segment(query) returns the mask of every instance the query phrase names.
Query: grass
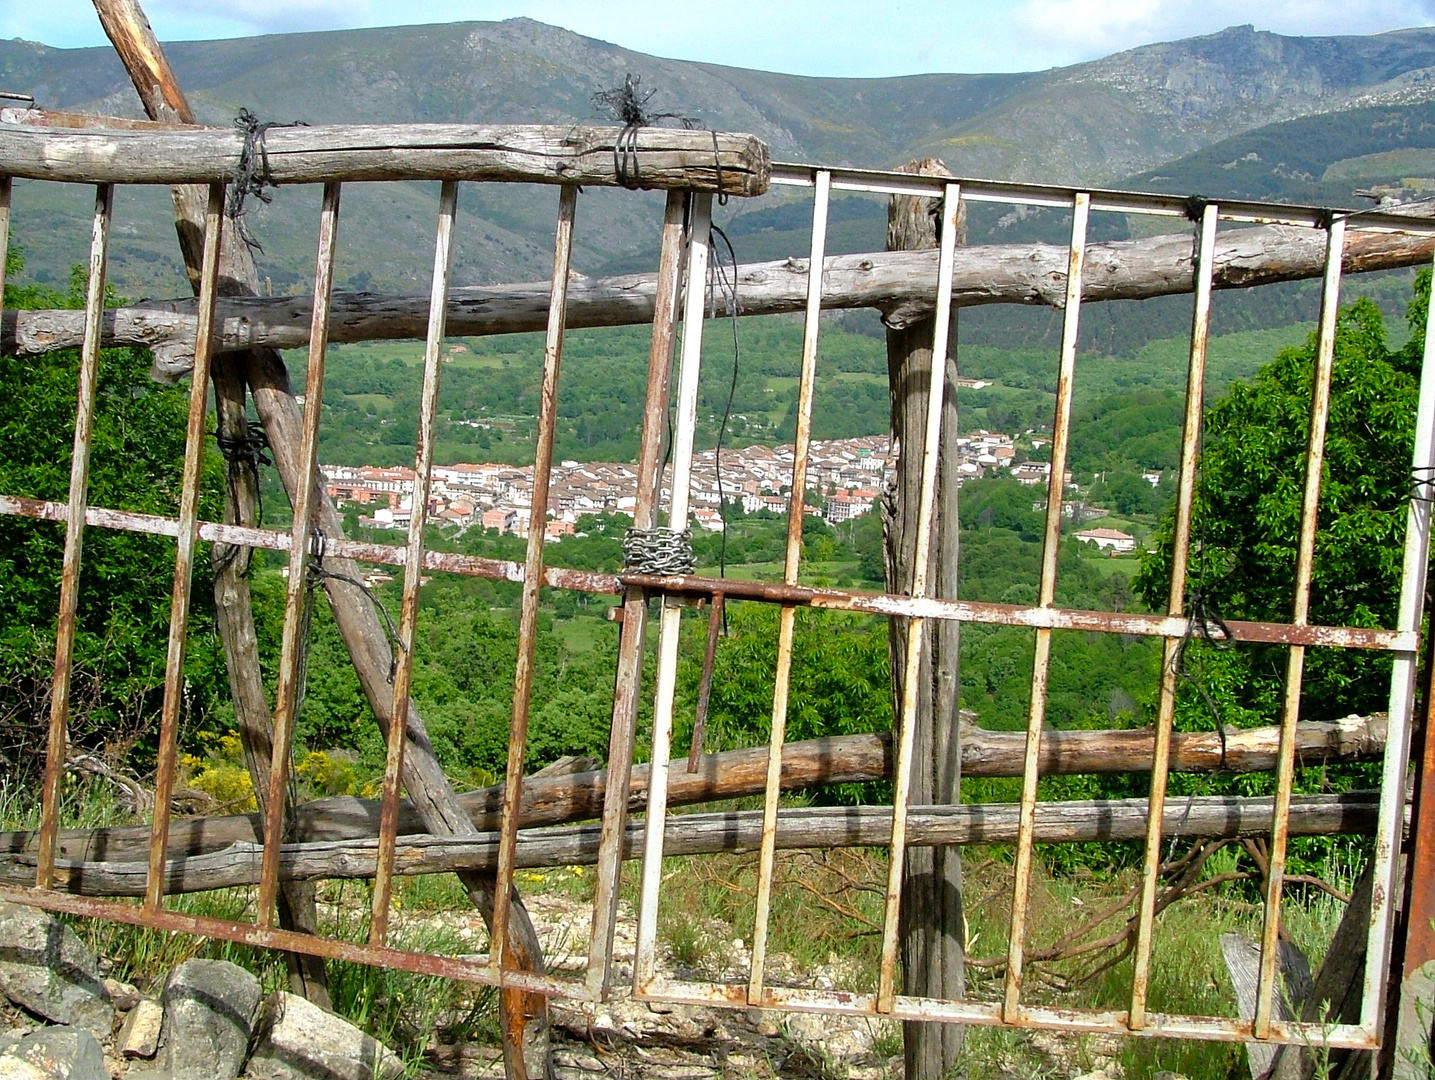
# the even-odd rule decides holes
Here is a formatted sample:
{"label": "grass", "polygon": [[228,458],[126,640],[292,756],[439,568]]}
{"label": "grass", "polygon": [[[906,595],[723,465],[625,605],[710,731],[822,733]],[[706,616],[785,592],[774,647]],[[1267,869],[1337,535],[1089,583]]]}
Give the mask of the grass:
{"label": "grass", "polygon": [[[860,563],[855,560],[845,560],[813,562],[804,560],[800,568],[799,576],[801,583],[811,585],[834,584],[845,579],[849,584],[842,587],[863,588],[881,590],[881,584],[861,581],[859,571]],[[777,561],[740,564],[729,564],[724,572],[727,577],[740,580],[781,581],[784,573],[784,563]],[[698,567],[697,574],[718,576],[718,566]]]}
{"label": "grass", "polygon": [[596,615],[578,615],[565,619],[554,619],[553,628],[565,647],[574,652],[583,652],[590,651],[606,638],[617,638],[616,624],[608,622],[604,614]]}
{"label": "grass", "polygon": [[[822,853],[781,852],[776,867],[769,940],[769,981],[776,985],[824,985],[861,994],[875,989],[886,853],[875,849]],[[1064,1077],[1112,1063],[1132,1078],[1170,1071],[1194,1080],[1221,1080],[1246,1074],[1245,1054],[1241,1045],[1155,1038],[1048,1037],[1025,1032],[975,1026],[967,1029],[962,1076],[969,1078]],[[659,938],[670,962],[698,979],[744,983],[752,928],[756,856],[743,854],[667,859],[659,918]],[[1221,935],[1231,929],[1259,936],[1260,901],[1246,886],[1231,886],[1173,906],[1158,921],[1151,966],[1149,1007],[1157,1013],[1233,1016],[1235,1006],[1219,944]],[[1055,875],[1038,861],[1030,903],[1029,940],[1034,948],[1054,942],[1078,920],[1120,898],[1137,880],[1133,869]],[[1010,906],[1010,855],[1005,849],[968,849],[965,887],[969,955],[977,959],[1005,957]],[[1130,1001],[1131,963],[1128,959],[1087,980],[1079,977],[1094,964],[1082,958],[1029,971],[1024,1000],[1054,1007],[1122,1011]],[[1323,892],[1292,899],[1286,904],[1286,929],[1317,970],[1344,907]],[[1001,971],[974,965],[968,968],[968,997],[995,1002],[1002,994]],[[1326,878],[1347,890],[1359,866],[1348,854],[1332,856]],[[901,1054],[900,1032],[894,1024],[875,1044],[871,1056],[881,1061]]]}
{"label": "grass", "polygon": [[[391,1048],[403,1058],[414,1076],[420,1071],[423,1051],[432,1040],[497,1042],[497,998],[492,988],[330,959],[326,964],[334,1011]],[[265,993],[289,988],[287,970],[281,954],[225,941],[159,931],[123,923],[63,917],[90,949],[105,960],[109,976],[135,985],[147,993],[158,994],[169,971],[191,958],[227,960],[257,975]],[[396,885],[397,917],[389,944],[414,951],[453,954],[472,951],[481,944],[466,940],[440,917],[442,912],[473,908],[456,876],[449,874],[398,879]],[[321,933],[354,941],[366,941],[371,892],[367,882],[323,882],[319,891]],[[67,776],[60,813],[62,829],[135,824],[135,819],[118,804],[109,785]],[[235,921],[254,921],[254,888],[234,888],[170,897],[165,904],[173,911]],[[9,783],[0,784],[0,829],[34,829],[39,823],[39,807],[31,794]]]}
{"label": "grass", "polygon": [[[772,984],[872,993],[876,986],[887,859],[883,849],[849,849],[826,852],[783,851],[777,861],[770,922],[768,977]],[[745,982],[753,925],[757,857],[751,852],[666,860],[659,918],[661,954],[684,978]],[[493,1043],[497,1040],[496,1001],[492,989],[332,960],[327,967],[336,1011],[400,1053],[413,1070],[420,1070],[425,1048],[434,1041]],[[1110,1063],[1132,1078],[1170,1071],[1195,1080],[1221,1080],[1244,1073],[1244,1053],[1240,1045],[1151,1038],[1101,1039],[972,1027],[966,1031],[963,1072],[968,1079],[1066,1076]],[[1154,1012],[1231,1016],[1234,1004],[1218,942],[1227,930],[1258,934],[1261,904],[1249,885],[1232,884],[1171,907],[1159,920],[1152,959],[1149,1006]],[[157,993],[167,972],[192,956],[228,960],[256,973],[266,991],[285,988],[288,974],[278,955],[229,943],[98,921],[70,921],[85,942],[108,961],[110,974]],[[1010,853],[1004,848],[968,848],[965,881],[969,998],[998,1001],[1002,988],[1002,972],[987,961],[1004,957],[1010,905]],[[487,945],[462,884],[447,874],[397,881],[394,943],[404,948],[448,954],[481,952]],[[1130,867],[1054,872],[1038,856],[1030,904],[1029,940],[1033,949],[1051,944],[1080,919],[1125,895],[1136,879]],[[1029,966],[1025,1001],[1059,1007],[1122,1011],[1130,998],[1130,959],[1085,979],[1093,965],[1084,957],[1062,963]],[[1285,907],[1285,929],[1317,969],[1344,907],[1325,893],[1291,897]],[[366,882],[323,882],[318,891],[324,933],[360,941],[366,936],[370,895]],[[130,822],[103,784],[81,781],[67,783],[61,810],[66,828]],[[527,895],[564,896],[581,905],[591,901],[594,875],[588,867],[520,871],[518,886]],[[169,906],[190,913],[237,920],[253,919],[253,890],[240,888],[175,897]],[[0,785],[0,817],[8,828],[34,827],[34,803],[13,786]],[[1324,871],[1328,881],[1348,891],[1360,867],[1355,845],[1336,845]],[[870,1057],[880,1065],[902,1053],[899,1025],[874,1027]],[[1225,849],[1207,866],[1212,875],[1235,868],[1235,849]],[[636,908],[638,865],[625,869],[624,896]],[[813,1058],[810,1074],[837,1075],[842,1063]],[[733,801],[731,809],[752,809],[757,799]]]}

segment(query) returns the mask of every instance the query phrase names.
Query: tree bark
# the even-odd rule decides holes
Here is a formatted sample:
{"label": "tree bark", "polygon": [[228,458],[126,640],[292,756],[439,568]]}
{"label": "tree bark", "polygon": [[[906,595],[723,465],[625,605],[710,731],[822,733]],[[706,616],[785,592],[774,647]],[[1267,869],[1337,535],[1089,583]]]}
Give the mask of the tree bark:
{"label": "tree bark", "polygon": [[[192,122],[192,113],[137,0],[94,0],[96,8],[152,119]],[[325,583],[330,605],[367,697],[386,738],[394,706],[387,681],[392,655],[381,625],[361,590],[329,578]],[[242,353],[241,364],[285,486],[292,501],[301,475],[299,448],[300,413],[281,357],[270,349]],[[407,741],[404,765],[404,784],[427,831],[438,835],[461,835],[474,831],[438,763],[418,713],[410,701],[406,717]],[[546,997],[505,989],[500,994],[500,1018],[506,1074],[513,1080],[550,1075]],[[510,953],[517,967],[537,972],[544,970],[541,948],[527,911],[514,891],[509,919]],[[229,230],[227,290],[252,293],[257,279],[250,251]],[[491,921],[495,883],[491,873],[463,872],[458,876],[486,921]],[[175,201],[181,245],[190,264],[194,236],[202,236],[202,227],[189,217],[192,201],[181,187]],[[340,518],[319,484],[318,525],[330,536],[343,536]],[[333,560],[330,568],[357,580],[358,569],[350,560]]]}
{"label": "tree bark", "polygon": [[[778,818],[777,845],[781,850],[885,846],[891,839],[891,807],[784,807]],[[1144,836],[1149,809],[1146,798],[1038,803],[1034,836],[1039,843],[1075,843],[1137,840]],[[1019,804],[911,806],[908,841],[915,851],[939,845],[1010,844],[1016,839]],[[1267,797],[1212,796],[1166,804],[1166,835],[1194,839],[1268,835],[1273,823],[1272,800]],[[665,823],[665,855],[672,856],[758,851],[761,841],[761,811],[729,811],[706,814],[673,815]],[[460,836],[415,836],[398,845],[395,867],[396,874],[491,873],[497,861],[498,833],[486,832]],[[360,879],[374,876],[378,841],[368,839],[285,844],[279,870],[283,880]],[[258,878],[262,846],[254,842],[237,842],[218,851],[170,861],[167,895],[254,884]],[[1336,795],[1296,796],[1291,803],[1290,835],[1373,834],[1379,811],[1378,792],[1355,792]],[[519,838],[515,857],[520,868],[593,864],[597,860],[600,826],[585,825],[527,830]],[[87,895],[143,895],[147,864],[143,860],[61,861],[57,864],[57,888]],[[26,885],[34,883],[34,854],[0,854],[0,884]],[[632,820],[625,829],[623,858],[641,858],[644,823]]]}
{"label": "tree bark", "polygon": [[[247,573],[251,555],[249,548],[216,546],[211,550],[217,625],[225,655],[235,715],[260,815],[264,814],[273,726],[260,670]],[[143,102],[156,122],[193,123],[193,114],[166,61],[156,50],[146,61],[152,30],[138,6],[103,1],[96,6],[103,26],[130,73],[146,72],[148,77],[133,79]],[[172,187],[176,229],[190,283],[196,294],[199,290],[207,191],[201,186]],[[211,365],[218,434],[232,439],[247,436],[245,385],[234,355],[220,354]],[[258,479],[254,466],[229,462],[225,495],[225,521],[243,525],[257,525]],[[229,227],[221,233],[220,295],[239,295],[253,291],[258,278],[248,253]],[[319,933],[315,888],[311,882],[292,881],[282,887],[277,911],[282,928],[313,934]],[[323,958],[298,953],[284,953],[291,991],[328,1010],[332,1005]]]}
{"label": "tree bark", "polygon": [[[956,471],[947,464],[956,462],[956,322],[953,318],[948,356],[933,357],[934,319],[924,318],[887,331],[892,443],[898,455],[896,470],[882,501],[888,592],[911,593],[915,569],[917,521],[921,498],[922,448],[926,438],[932,363],[948,365],[927,578],[936,597],[956,598],[958,544]],[[964,920],[962,910],[960,849],[913,847],[905,861],[900,922],[903,995],[954,1000],[964,997]],[[960,624],[953,620],[931,620],[924,634],[914,721],[910,802],[921,805],[949,805],[959,802],[961,756],[958,717],[958,652]],[[907,1080],[941,1080],[957,1065],[965,1028],[956,1024],[903,1022]],[[906,251],[936,248],[941,201],[922,197],[894,196],[889,205],[887,250]],[[909,621],[892,617],[888,626],[895,716],[900,718]],[[940,161],[926,158],[903,167],[902,171],[941,176],[951,175]],[[965,233],[965,214],[957,219]]]}
{"label": "tree bark", "polygon": [[[252,549],[216,543],[211,551],[216,607],[216,621],[224,651],[236,721],[257,804],[261,833],[269,780],[273,726],[262,678],[248,580]],[[218,434],[233,439],[247,437],[246,398],[244,381],[229,356],[212,365],[212,380],[215,390]],[[235,458],[226,462],[225,518],[234,523],[252,525],[257,521],[257,471],[253,462]],[[314,883],[305,881],[289,881],[282,884],[277,911],[281,928],[317,935],[319,927]],[[320,957],[299,953],[285,953],[291,991],[326,1009],[332,1009],[324,960]],[[285,808],[287,815],[298,810],[291,798]]]}
{"label": "tree bark", "polygon": [[[924,250],[833,256],[824,260],[824,310],[878,308],[896,330],[931,316],[937,252]],[[1056,244],[967,246],[957,251],[952,299],[955,307],[1000,303],[1057,306],[1064,302],[1067,248]],[[1083,283],[1083,302],[1146,298],[1192,291],[1193,259],[1189,234],[1177,234],[1141,240],[1088,244],[1087,271]],[[1214,287],[1228,289],[1320,277],[1324,267],[1324,233],[1308,229],[1268,225],[1225,233],[1216,241]],[[177,298],[106,311],[103,332],[106,345],[139,345],[156,351],[156,375],[171,380],[190,370],[195,329],[194,300]],[[313,303],[308,296],[261,298],[222,295],[216,310],[219,350],[306,347]],[[546,324],[549,282],[453,288],[447,317],[449,332],[458,336],[541,331]],[[387,339],[424,339],[429,297],[339,292],[332,297],[331,343]],[[645,273],[602,278],[577,278],[570,282],[567,326],[575,328],[651,323],[654,314],[657,274]],[[806,298],[806,258],[739,265],[736,279],[740,315],[759,315],[801,312]],[[79,345],[83,332],[83,312],[62,310],[5,311],[0,327],[0,350],[26,355]],[[1351,274],[1428,264],[1435,251],[1435,236],[1350,231],[1344,252],[1344,273]],[[1435,210],[1426,204],[1409,208],[1412,217],[1430,216]]]}

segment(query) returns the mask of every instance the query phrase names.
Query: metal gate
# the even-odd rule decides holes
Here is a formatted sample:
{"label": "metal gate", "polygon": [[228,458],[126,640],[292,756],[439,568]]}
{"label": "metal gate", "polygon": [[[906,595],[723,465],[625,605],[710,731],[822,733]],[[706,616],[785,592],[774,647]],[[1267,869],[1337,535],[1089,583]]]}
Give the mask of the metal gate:
{"label": "metal gate", "polygon": [[[1081,1031],[1371,1048],[1379,1043],[1388,966],[1435,473],[1435,334],[1427,332],[1397,624],[1389,630],[1323,626],[1308,621],[1339,291],[1349,237],[1383,231],[1435,236],[1435,224],[1388,212],[1347,213],[1231,200],[1195,205],[1192,262],[1195,300],[1174,537],[1171,599],[1164,615],[1074,610],[1056,607],[1057,559],[1082,302],[1120,274],[1120,266],[1086,264],[1089,215],[1105,213],[1188,220],[1194,205],[1178,197],[803,166],[772,165],[773,184],[812,189],[814,200],[789,519],[781,584],[685,575],[599,574],[548,566],[544,538],[578,183],[620,183],[624,132],[578,149],[549,150],[533,169],[494,178],[561,184],[526,561],[521,564],[425,550],[424,533],[458,184],[478,174],[472,133],[400,176],[378,164],[394,146],[378,134],[317,128],[271,133],[270,156],[357,140],[369,157],[354,167],[295,166],[292,180],[324,183],[302,440],[303,476],[289,533],[198,521],[198,494],[216,299],[224,185],[233,170],[233,152],[146,166],[143,182],[210,184],[183,490],[177,519],[140,515],[87,505],[87,475],[100,345],[105,335],[104,282],[115,185],[134,175],[103,164],[107,146],[134,165],[146,133],[30,131],[0,136],[0,256],[9,230],[10,176],[97,184],[72,472],[67,505],[0,495],[0,512],[65,523],[66,537],[42,822],[34,887],[4,887],[0,897],[50,909],[587,1000],[601,999],[610,986],[622,864],[630,844],[641,844],[643,870],[632,992],[641,999]],[[522,582],[521,623],[502,827],[496,837],[398,839],[398,813],[406,724],[391,724],[379,839],[362,853],[362,875],[375,878],[368,943],[297,934],[275,927],[273,905],[287,859],[282,811],[267,815],[264,844],[252,851],[259,913],[252,925],[167,910],[169,800],[174,780],[189,583],[198,539],[287,552],[289,576],[268,806],[282,808],[294,723],[304,582],[311,564],[327,554],[404,568],[403,601],[392,679],[393,716],[407,716],[421,572],[432,571]],[[896,595],[800,585],[802,525],[818,363],[829,199],[833,190],[939,198],[942,228],[935,271],[921,292],[935,310],[935,357],[948,354],[961,200],[1070,210],[1073,227],[1064,272],[1052,278],[1065,309],[1037,604],[1022,607],[932,595],[927,574],[946,376],[944,363],[932,363],[928,416],[921,454],[921,492],[911,593]],[[1173,653],[1193,626],[1185,595],[1218,229],[1221,222],[1275,224],[1309,232],[1324,243],[1324,274],[1291,623],[1226,623],[1231,640],[1289,647],[1255,1019],[1155,1014],[1147,1001],[1161,846],[1171,831],[1166,796],[1176,684]],[[797,608],[903,617],[908,626],[892,807],[883,838],[890,850],[876,991],[798,989],[772,985],[766,970],[774,865],[781,838],[781,767]],[[1036,647],[1017,832],[1006,979],[1000,1001],[953,1001],[909,997],[898,993],[898,916],[908,829],[917,666],[932,619],[1032,628]],[[1111,1013],[1051,1008],[1023,1002],[1023,969],[1052,633],[1060,629],[1159,637],[1165,642],[1129,1008]],[[765,798],[760,817],[756,917],[749,978],[733,983],[673,981],[657,975],[657,932],[682,607],[698,598],[775,603],[780,615]],[[408,543],[401,547],[350,541],[315,530],[318,434],[342,181],[375,178],[443,181],[415,462],[416,482]],[[74,895],[75,877],[57,856],[58,792],[63,763],[82,541],[87,525],[176,537],[176,567],[148,877],[142,905]],[[1393,653],[1388,733],[1375,844],[1376,880],[1360,1023],[1330,1025],[1280,1020],[1274,1010],[1277,944],[1304,656],[1310,647],[1373,649]],[[587,966],[578,979],[515,970],[507,943],[541,586],[623,597],[608,778],[601,822]],[[643,541],[661,545],[688,529],[703,321],[713,308],[708,266],[713,192],[756,194],[766,186],[763,171],[741,175],[730,152],[741,137],[693,133],[671,178],[643,180],[667,188],[633,526]],[[485,959],[416,954],[386,944],[396,849],[445,853],[446,868],[497,863],[491,954]],[[642,825],[626,821],[649,598],[660,609],[649,794]],[[674,344],[678,350],[669,501],[661,505],[664,429]],[[609,155],[614,165],[575,176],[556,162]]]}

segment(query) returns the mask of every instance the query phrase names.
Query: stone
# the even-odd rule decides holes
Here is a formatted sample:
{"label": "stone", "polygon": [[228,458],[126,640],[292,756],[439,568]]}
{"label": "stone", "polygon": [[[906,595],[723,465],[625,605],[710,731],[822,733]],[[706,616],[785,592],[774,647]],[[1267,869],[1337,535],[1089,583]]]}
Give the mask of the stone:
{"label": "stone", "polygon": [[0,1075],[13,1080],[33,1080],[32,1070],[49,1080],[110,1080],[100,1044],[88,1030],[74,1026],[41,1028],[27,1036],[0,1057]]}
{"label": "stone", "polygon": [[116,1011],[126,1012],[133,1008],[141,998],[141,994],[135,986],[110,978],[106,978],[101,981],[109,998]]}
{"label": "stone", "polygon": [[191,959],[173,970],[162,995],[163,1015],[160,1066],[168,1080],[233,1080],[242,1071],[255,1026],[262,997],[258,978],[238,966],[225,961]]}
{"label": "stone", "polygon": [[401,1059],[388,1048],[343,1019],[322,1009],[300,996],[280,991],[266,1003],[261,1035],[249,1062],[247,1076],[256,1080],[399,1080],[406,1070]]}
{"label": "stone", "polygon": [[130,1011],[115,1041],[115,1050],[125,1058],[153,1058],[158,1050],[164,1015],[163,1007],[153,999],[141,998]]}
{"label": "stone", "polygon": [[14,1004],[55,1023],[81,1027],[100,1038],[107,1038],[113,1026],[114,1011],[102,982],[96,957],[71,930],[49,914],[27,906],[0,902],[0,989]]}
{"label": "stone", "polygon": [[0,1080],[52,1080],[51,1075],[22,1059],[4,1053],[0,1058]]}

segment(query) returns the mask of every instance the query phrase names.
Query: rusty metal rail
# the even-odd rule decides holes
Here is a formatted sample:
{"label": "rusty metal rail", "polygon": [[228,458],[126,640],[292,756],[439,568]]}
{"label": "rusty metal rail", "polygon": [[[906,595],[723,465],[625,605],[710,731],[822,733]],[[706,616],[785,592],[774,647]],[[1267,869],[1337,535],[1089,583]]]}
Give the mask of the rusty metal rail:
{"label": "rusty metal rail", "polygon": [[[1059,608],[1055,603],[1088,221],[1092,213],[1113,212],[1186,220],[1188,200],[1155,194],[1097,191],[821,167],[775,165],[772,183],[813,190],[813,213],[790,503],[782,582],[581,571],[548,565],[544,543],[578,187],[561,183],[525,560],[521,563],[428,550],[425,543],[446,306],[455,239],[458,180],[445,179],[440,199],[415,461],[416,484],[406,545],[385,545],[324,536],[313,527],[321,495],[316,461],[342,177],[326,179],[320,220],[301,450],[304,471],[288,532],[199,521],[198,504],[224,184],[211,184],[180,506],[174,519],[88,506],[87,484],[114,185],[97,186],[69,494],[65,504],[0,494],[0,514],[65,524],[65,540],[35,889],[0,889],[2,898],[62,911],[587,1000],[609,993],[650,600],[659,604],[652,735],[633,983],[638,998],[1062,1030],[1369,1047],[1378,1044],[1392,937],[1392,905],[1435,484],[1435,334],[1427,334],[1398,619],[1392,628],[1318,626],[1308,619],[1344,240],[1359,229],[1435,234],[1435,225],[1390,214],[1346,214],[1244,201],[1202,205],[1194,225],[1195,289],[1169,600],[1163,613],[1117,613]],[[1274,222],[1327,233],[1327,250],[1291,622],[1226,622],[1230,640],[1284,645],[1288,660],[1255,1018],[1161,1015],[1148,1002],[1176,690],[1178,643],[1192,631],[1186,589],[1212,298],[1212,256],[1221,222]],[[936,327],[925,440],[920,448],[920,489],[911,590],[901,594],[812,587],[801,584],[804,499],[817,387],[827,223],[833,191],[929,196],[939,205],[941,231],[932,295]],[[1055,207],[1072,216],[1038,600],[1029,607],[930,594],[928,566],[941,442],[957,226],[964,201]],[[775,986],[768,974],[781,784],[797,613],[800,607],[905,619],[904,694],[899,704],[890,844],[875,991]],[[1160,637],[1163,654],[1129,1007],[1123,1011],[1056,1010],[1024,999],[1023,972],[1052,634],[1060,629]],[[901,896],[922,644],[932,619],[1034,630],[1035,647],[1015,850],[1006,975],[999,1001],[944,1001],[899,993]],[[440,957],[388,945],[409,697],[422,577],[426,570],[521,583],[520,626],[491,938],[487,957]],[[745,979],[728,983],[673,980],[659,976],[659,907],[683,609],[697,599],[771,603],[780,607],[750,966]],[[165,908],[166,857],[192,565],[200,540],[273,550],[287,556],[286,603],[262,861],[254,923],[193,917]],[[326,554],[404,569],[372,909],[365,943],[295,934],[273,924],[308,595]],[[78,897],[53,889],[83,537],[88,526],[175,537],[176,555],[147,890],[142,904]],[[1361,1018],[1354,1024],[1320,1025],[1279,1020],[1272,1007],[1304,652],[1312,646],[1380,650],[1393,653],[1388,737],[1375,854],[1377,884]],[[508,937],[540,600],[543,586],[623,597],[610,746],[586,964],[580,974],[541,975],[513,968]],[[712,192],[671,190],[666,200],[638,470],[635,528],[688,528],[712,214]],[[9,177],[0,177],[0,286],[11,223]],[[671,495],[662,506],[664,437],[672,397]],[[718,623],[713,614],[706,643],[712,652]]]}
{"label": "rusty metal rail", "polygon": [[[773,183],[812,187],[814,200],[810,281],[817,288],[829,194],[834,189],[942,198],[942,245],[935,307],[939,355],[945,355],[949,292],[940,279],[955,229],[957,199],[1062,207],[1072,214],[1072,231],[1038,604],[1024,608],[925,596],[926,530],[935,496],[932,482],[941,413],[935,406],[927,427],[912,591],[904,597],[802,587],[789,556],[782,585],[703,581],[694,578],[640,579],[654,591],[756,599],[781,605],[769,761],[775,763],[783,745],[793,605],[885,614],[907,619],[906,692],[899,711],[892,833],[876,993],[770,986],[764,977],[773,883],[771,837],[777,821],[776,785],[769,781],[756,887],[752,958],[746,984],[660,979],[651,954],[659,916],[661,832],[648,831],[638,940],[648,944],[635,967],[635,995],[651,1000],[858,1013],[898,1018],[1190,1038],[1317,1043],[1333,1047],[1370,1047],[1379,1043],[1381,994],[1389,953],[1390,913],[1404,749],[1394,747],[1408,739],[1424,569],[1429,550],[1429,507],[1413,499],[1407,536],[1400,620],[1378,638],[1346,628],[1325,628],[1316,642],[1307,618],[1343,241],[1347,230],[1399,227],[1389,216],[1344,215],[1248,203],[1201,205],[1194,236],[1195,292],[1170,599],[1161,616],[1062,610],[1054,605],[1066,452],[1070,437],[1087,219],[1094,210],[1185,217],[1189,207],[1164,197],[1048,188],[778,165]],[[1156,933],[1156,899],[1176,681],[1174,666],[1180,640],[1191,631],[1185,596],[1211,306],[1212,254],[1220,221],[1271,222],[1326,231],[1328,252],[1310,433],[1293,619],[1288,623],[1228,625],[1230,639],[1285,644],[1290,655],[1272,840],[1273,873],[1264,921],[1260,998],[1254,1019],[1163,1015],[1148,1008],[1151,951]],[[1006,978],[999,1002],[907,998],[895,989],[910,740],[923,620],[930,618],[1032,627],[1036,644],[1014,873]],[[1027,907],[1033,868],[1032,822],[1038,801],[1038,746],[1044,723],[1051,634],[1060,628],[1141,634],[1165,639],[1130,1006],[1123,1013],[1053,1009],[1022,1001]],[[1377,866],[1378,878],[1389,883],[1371,916],[1371,955],[1364,1012],[1358,1024],[1310,1024],[1277,1020],[1272,1013],[1275,944],[1280,931],[1281,873],[1294,770],[1293,743],[1305,649],[1314,645],[1393,650],[1392,729]],[[800,521],[810,410],[808,360],[817,354],[818,305],[810,305],[803,350],[790,521]],[[666,772],[655,768],[649,798],[650,825],[662,822]],[[1416,477],[1429,477],[1435,462],[1428,437],[1423,434],[1412,466]],[[655,724],[653,759],[666,761],[671,727]],[[1435,383],[1427,351],[1421,393],[1429,398]],[[942,364],[933,363],[932,401],[940,402]],[[658,654],[660,687],[676,656]]]}

